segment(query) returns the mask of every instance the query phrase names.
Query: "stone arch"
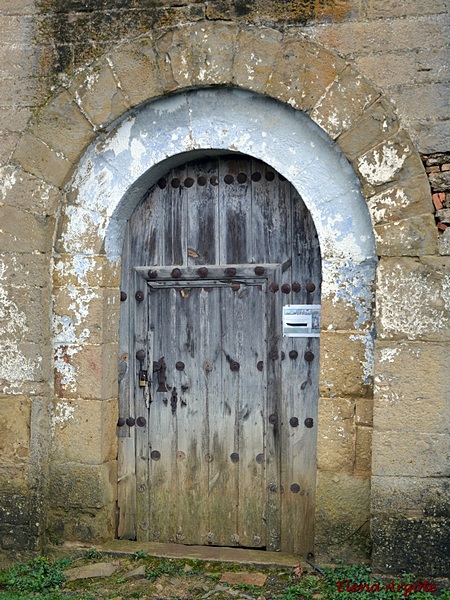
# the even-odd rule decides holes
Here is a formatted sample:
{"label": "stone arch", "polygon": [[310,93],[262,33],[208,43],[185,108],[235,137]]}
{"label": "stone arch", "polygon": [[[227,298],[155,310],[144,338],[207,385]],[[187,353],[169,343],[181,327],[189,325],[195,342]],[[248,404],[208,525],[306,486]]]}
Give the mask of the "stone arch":
{"label": "stone arch", "polygon": [[[180,145],[184,152],[226,149],[250,153],[266,161],[297,185],[315,219],[328,265],[324,284],[330,301],[324,305],[324,326],[340,330],[324,340],[321,396],[370,397],[373,352],[371,303],[375,256],[432,254],[434,220],[427,202],[428,182],[419,157],[386,100],[343,59],[298,35],[228,23],[201,22],[172,29],[161,36],[144,36],[123,43],[78,76],[45,107],[20,140],[13,158],[28,172],[66,191],[66,200],[58,227],[55,267],[55,320],[56,394],[61,400],[61,412],[82,405],[96,423],[104,421],[114,430],[116,386],[116,359],[119,252],[120,229],[144,190],[170,165],[166,160],[181,161]],[[104,511],[103,530],[95,536],[111,536],[115,470],[115,445],[106,437],[87,448],[83,457],[68,450],[58,458],[57,438],[51,485],[61,489],[68,478],[66,461],[77,464],[77,478],[98,487],[98,497],[90,503]],[[246,112],[253,145],[227,129],[227,118],[215,147],[209,147],[207,120],[202,128],[193,128],[188,99],[211,93],[197,88],[215,88],[217,94],[245,98],[253,91],[252,100],[265,114],[258,120],[252,112]],[[149,162],[139,162],[139,148],[134,148],[133,168],[125,173],[111,158],[128,151],[129,133],[138,119],[169,111],[182,111],[190,125],[164,131],[171,150],[152,154],[151,145],[144,143],[141,156]],[[289,147],[286,131],[284,146],[263,151],[264,139],[258,137],[262,124],[276,143],[278,123],[271,122],[270,105],[279,117],[295,124],[308,159],[298,169],[286,170],[276,153]],[[345,336],[353,345],[342,350],[363,365],[362,373],[353,367],[346,381],[333,383],[333,364]],[[344,187],[335,199],[325,198],[329,172],[321,174],[317,160],[319,148],[331,157],[328,163]],[[333,511],[324,482],[323,531],[329,531]],[[326,445],[319,448],[319,466],[330,473],[336,467],[328,461]],[[316,204],[318,186],[308,179],[308,168],[322,183],[323,198]],[[81,500],[68,493],[67,506],[79,510]],[[377,248],[374,252],[369,213],[373,223]],[[66,537],[87,537],[81,533],[68,533]]]}

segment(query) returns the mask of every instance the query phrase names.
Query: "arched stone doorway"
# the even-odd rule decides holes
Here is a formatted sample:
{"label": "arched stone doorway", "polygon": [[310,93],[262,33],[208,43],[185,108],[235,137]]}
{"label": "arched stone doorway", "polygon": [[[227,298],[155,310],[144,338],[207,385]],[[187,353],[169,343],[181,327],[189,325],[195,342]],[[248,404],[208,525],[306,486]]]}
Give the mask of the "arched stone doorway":
{"label": "arched stone doorway", "polygon": [[[301,195],[314,221],[322,252],[322,297],[325,304],[322,327],[327,329],[327,348],[336,348],[349,337],[333,329],[342,321],[341,306],[351,308],[353,333],[348,344],[339,350],[340,360],[347,361],[346,378],[351,377],[351,394],[370,387],[372,340],[370,329],[374,271],[376,263],[372,230],[367,206],[359,191],[359,184],[350,166],[330,138],[305,115],[277,102],[251,93],[229,89],[195,91],[157,100],[131,113],[103,136],[87,151],[71,184],[70,203],[66,208],[59,241],[66,263],[78,270],[86,257],[103,247],[109,265],[119,264],[127,222],[142,197],[168,170],[196,157],[219,152],[238,152],[262,160],[289,181]],[[86,356],[86,348],[73,348],[73,358],[60,360],[60,377],[64,377],[64,386],[69,389],[76,372],[77,381],[89,380],[89,366],[75,355]],[[104,387],[113,390],[112,365],[116,355],[114,346],[107,342],[102,350],[99,372]],[[329,351],[321,356],[321,387],[327,395],[335,377],[335,351]],[[352,358],[355,347],[367,362],[364,381],[358,383],[359,375],[347,375],[360,370],[359,363]],[[327,452],[327,435],[318,444],[319,457]],[[89,287],[87,283],[80,300],[81,309],[84,299],[89,302]],[[321,405],[319,401],[319,438]]]}

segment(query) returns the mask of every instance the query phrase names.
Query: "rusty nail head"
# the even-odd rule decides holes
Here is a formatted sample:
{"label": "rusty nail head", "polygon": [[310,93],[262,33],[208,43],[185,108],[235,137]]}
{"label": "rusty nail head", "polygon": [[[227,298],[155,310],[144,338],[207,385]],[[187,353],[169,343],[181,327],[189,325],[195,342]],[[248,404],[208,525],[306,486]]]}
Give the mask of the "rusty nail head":
{"label": "rusty nail head", "polygon": [[149,270],[148,273],[148,278],[151,279],[156,279],[158,275],[157,271],[155,270]]}
{"label": "rusty nail head", "polygon": [[125,419],[123,417],[119,417],[117,424],[118,427],[123,427],[121,426],[125,425]]}
{"label": "rusty nail head", "polygon": [[262,266],[256,266],[254,270],[255,274],[259,276],[260,276],[264,275],[265,271],[265,268]]}
{"label": "rusty nail head", "polygon": [[292,284],[292,291],[296,293],[300,291],[301,289],[301,285],[299,284],[301,283],[295,282],[293,283]]}
{"label": "rusty nail head", "polygon": [[291,291],[291,287],[290,285],[286,283],[281,286],[281,289],[282,293],[287,294],[289,294]]}
{"label": "rusty nail head", "polygon": [[233,183],[234,179],[233,175],[229,174],[226,174],[224,178],[224,181],[228,184],[229,184]]}
{"label": "rusty nail head", "polygon": [[255,459],[258,464],[262,464],[264,459],[264,457],[263,453],[261,453],[257,455]]}
{"label": "rusty nail head", "polygon": [[145,427],[146,423],[146,419],[143,417],[138,417],[136,421],[136,424],[140,427]]}
{"label": "rusty nail head", "polygon": [[298,427],[299,423],[299,421],[297,417],[291,417],[289,422],[292,427]]}
{"label": "rusty nail head", "polygon": [[297,359],[298,355],[298,352],[295,350],[291,350],[289,353],[289,357],[294,360]]}
{"label": "rusty nail head", "polygon": [[230,369],[233,371],[239,371],[240,367],[240,365],[239,363],[235,361],[231,361],[230,365]]}
{"label": "rusty nail head", "polygon": [[141,362],[144,361],[146,355],[145,351],[141,349],[136,352],[136,356],[137,360]]}
{"label": "rusty nail head", "polygon": [[199,176],[197,180],[198,185],[203,186],[205,186],[207,182],[206,177],[202,176]]}
{"label": "rusty nail head", "polygon": [[269,491],[273,493],[275,493],[277,490],[277,485],[273,483],[269,485]]}
{"label": "rusty nail head", "polygon": [[160,178],[158,181],[158,187],[159,185],[160,189],[164,189],[166,187],[167,183],[165,179],[164,178]]}
{"label": "rusty nail head", "polygon": [[208,275],[208,269],[205,267],[200,267],[197,272],[199,276],[204,278],[205,277]]}
{"label": "rusty nail head", "polygon": [[235,452],[233,452],[230,456],[230,458],[233,463],[237,463],[239,460],[239,454]]}
{"label": "rusty nail head", "polygon": [[300,486],[298,484],[294,483],[292,485],[291,483],[290,489],[292,493],[298,493],[300,490]]}
{"label": "rusty nail head", "polygon": [[178,178],[174,178],[173,180],[172,178],[171,184],[173,188],[177,188],[179,187],[181,182],[180,181]]}
{"label": "rusty nail head", "polygon": [[133,427],[135,424],[135,419],[133,417],[129,417],[126,419],[126,423],[129,427]]}
{"label": "rusty nail head", "polygon": [[144,298],[144,293],[141,291],[137,291],[135,295],[135,298],[137,302],[142,302]]}
{"label": "rusty nail head", "polygon": [[312,418],[306,418],[304,422],[305,426],[308,428],[312,428],[314,423]]}
{"label": "rusty nail head", "polygon": [[194,184],[194,180],[190,177],[187,177],[184,182],[185,187],[190,188]]}
{"label": "rusty nail head", "polygon": [[182,361],[178,361],[175,366],[177,371],[183,371],[185,367],[185,365]]}
{"label": "rusty nail head", "polygon": [[205,460],[208,462],[212,462],[213,460],[213,456],[211,454],[207,453],[206,455],[205,453]]}
{"label": "rusty nail head", "polygon": [[120,294],[120,298],[121,302],[123,302],[127,300],[127,293],[123,291],[121,291]]}
{"label": "rusty nail head", "polygon": [[237,179],[238,183],[242,184],[246,182],[247,180],[247,175],[244,173],[240,173],[237,175]]}
{"label": "rusty nail head", "polygon": [[268,420],[270,424],[276,424],[278,421],[278,416],[274,413],[270,415]]}
{"label": "rusty nail head", "polygon": [[269,356],[271,360],[277,360],[279,358],[279,354],[277,350],[272,350],[271,352],[270,350]]}
{"label": "rusty nail head", "polygon": [[161,456],[160,452],[156,450],[153,450],[151,453],[151,459],[156,461],[160,460]]}
{"label": "rusty nail head", "polygon": [[285,360],[285,358],[286,356],[284,351],[281,351],[281,361]]}
{"label": "rusty nail head", "polygon": [[252,181],[258,182],[261,178],[261,173],[257,172],[254,172],[251,176]]}
{"label": "rusty nail head", "polygon": [[316,287],[314,283],[312,282],[307,282],[306,287],[307,292],[311,293],[315,291]]}
{"label": "rusty nail head", "polygon": [[313,360],[315,356],[314,353],[310,351],[306,351],[304,355],[305,360],[308,362],[314,361]]}
{"label": "rusty nail head", "polygon": [[219,180],[217,176],[216,175],[212,175],[214,176],[211,176],[210,181],[211,185],[217,186],[219,184]]}
{"label": "rusty nail head", "polygon": [[235,276],[237,271],[236,270],[235,268],[230,268],[232,267],[225,269],[225,274],[228,276]]}
{"label": "rusty nail head", "polygon": [[272,282],[269,287],[269,289],[273,292],[277,292],[279,290],[279,286],[276,282]]}
{"label": "rusty nail head", "polygon": [[259,371],[263,371],[264,365],[263,361],[259,361],[257,364],[257,368]]}
{"label": "rusty nail head", "polygon": [[181,270],[178,268],[174,268],[171,273],[171,276],[174,278],[180,278],[182,273],[181,274]]}

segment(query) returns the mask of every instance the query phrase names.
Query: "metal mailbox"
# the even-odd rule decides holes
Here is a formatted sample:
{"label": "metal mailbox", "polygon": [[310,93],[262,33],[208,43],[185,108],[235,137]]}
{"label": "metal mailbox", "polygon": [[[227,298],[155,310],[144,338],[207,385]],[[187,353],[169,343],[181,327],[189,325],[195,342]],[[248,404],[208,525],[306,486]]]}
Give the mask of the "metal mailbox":
{"label": "metal mailbox", "polygon": [[320,317],[321,305],[285,305],[283,308],[283,337],[319,337],[320,333]]}

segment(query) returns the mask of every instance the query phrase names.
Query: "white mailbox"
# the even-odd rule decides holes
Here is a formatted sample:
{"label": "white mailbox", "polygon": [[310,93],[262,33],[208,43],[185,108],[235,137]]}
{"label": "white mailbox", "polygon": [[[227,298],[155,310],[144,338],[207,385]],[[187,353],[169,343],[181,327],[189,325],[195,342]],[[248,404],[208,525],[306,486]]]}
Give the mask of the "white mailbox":
{"label": "white mailbox", "polygon": [[319,337],[320,333],[320,305],[287,305],[283,307],[283,337]]}

